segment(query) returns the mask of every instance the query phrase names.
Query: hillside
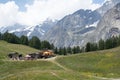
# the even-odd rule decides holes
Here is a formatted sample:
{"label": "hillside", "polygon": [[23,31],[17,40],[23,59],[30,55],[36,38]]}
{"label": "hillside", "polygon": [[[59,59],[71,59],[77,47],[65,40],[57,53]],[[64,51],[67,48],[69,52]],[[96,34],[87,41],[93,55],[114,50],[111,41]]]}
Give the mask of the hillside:
{"label": "hillside", "polygon": [[[72,55],[64,57],[58,58],[57,61],[62,65],[63,65],[68,68],[72,70],[80,73],[84,75],[88,75],[92,77],[93,76],[105,77],[112,78],[119,77],[119,80],[120,80],[120,47],[116,48],[113,48],[115,49],[101,51],[95,52],[83,53],[85,54],[81,53],[83,54]],[[110,80],[109,78],[108,80]]]}
{"label": "hillside", "polygon": [[102,51],[86,53],[80,53],[82,54],[63,56],[58,56],[54,58],[37,60],[29,61],[9,61],[9,59],[6,59],[6,54],[10,52],[17,51],[24,54],[31,52],[35,52],[39,50],[36,50],[27,46],[19,45],[15,44],[11,44],[3,41],[0,41],[0,80],[119,80],[120,78],[120,47],[114,49]]}
{"label": "hillside", "polygon": [[2,58],[6,58],[7,54],[11,52],[18,52],[22,54],[26,54],[34,52],[38,52],[39,50],[34,49],[27,46],[26,46],[15,44],[8,43],[4,41],[0,41],[0,60]]}

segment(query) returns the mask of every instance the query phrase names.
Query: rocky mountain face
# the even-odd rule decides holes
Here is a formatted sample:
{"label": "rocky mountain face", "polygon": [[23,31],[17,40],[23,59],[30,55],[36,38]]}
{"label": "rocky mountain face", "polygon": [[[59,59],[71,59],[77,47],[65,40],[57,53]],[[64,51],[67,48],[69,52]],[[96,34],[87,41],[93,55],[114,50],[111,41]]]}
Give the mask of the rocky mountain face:
{"label": "rocky mountain face", "polygon": [[66,47],[71,46],[71,47],[79,45],[79,46],[83,46],[88,42],[96,42],[100,39],[106,39],[114,35],[119,35],[119,17],[115,18],[116,16],[114,15],[119,15],[119,12],[115,14],[114,11],[108,10],[110,9],[118,3],[120,2],[120,0],[110,0],[106,2],[100,8],[94,11],[86,10],[80,10],[72,14],[65,17],[56,24],[50,31],[46,33],[44,39],[50,41],[48,42],[54,43],[55,46],[60,47]]}
{"label": "rocky mountain face", "polygon": [[102,39],[106,39],[113,36],[118,36],[120,33],[120,3],[118,4],[114,7],[111,9],[106,13],[105,14],[98,24],[96,30],[95,29],[94,33],[90,34],[93,35],[94,34],[93,38],[94,38],[95,41],[97,41],[102,38]]}
{"label": "rocky mountain face", "polygon": [[101,7],[96,10],[102,15],[100,16],[104,16],[105,13],[110,9],[119,3],[120,3],[120,0],[107,0]]}
{"label": "rocky mountain face", "polygon": [[65,47],[72,46],[70,47],[79,46],[83,46],[88,42],[96,42],[100,39],[106,39],[112,36],[116,36],[120,34],[120,4],[117,3],[120,3],[120,0],[108,0],[99,8],[93,11],[89,10],[85,10],[81,9],[72,14],[66,16],[62,19],[58,21],[47,20],[42,24],[34,26],[26,26],[18,24],[16,24],[13,26],[6,27],[2,27],[0,28],[0,32],[4,33],[5,32],[8,30],[8,31],[17,35],[18,36],[25,35],[29,37],[30,39],[32,36],[36,36],[39,38],[43,40],[46,40],[58,47]]}
{"label": "rocky mountain face", "polygon": [[56,25],[43,36],[43,39],[47,40],[55,45],[55,46],[60,47],[64,47],[73,46],[71,47],[78,45],[82,45],[80,44],[84,43],[84,38],[90,33],[95,30],[96,26],[99,21],[101,17],[101,16],[97,11],[85,10],[82,9],[70,15],[64,17],[62,20],[58,21]]}

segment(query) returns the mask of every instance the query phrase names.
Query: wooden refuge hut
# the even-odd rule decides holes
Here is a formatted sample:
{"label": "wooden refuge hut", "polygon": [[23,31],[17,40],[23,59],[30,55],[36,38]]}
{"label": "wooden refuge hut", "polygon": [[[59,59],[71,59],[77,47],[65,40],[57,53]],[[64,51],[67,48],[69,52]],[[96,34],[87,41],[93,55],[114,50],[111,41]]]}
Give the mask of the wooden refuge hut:
{"label": "wooden refuge hut", "polygon": [[53,51],[51,50],[43,50],[39,53],[41,53],[43,58],[48,58],[56,56],[55,55]]}

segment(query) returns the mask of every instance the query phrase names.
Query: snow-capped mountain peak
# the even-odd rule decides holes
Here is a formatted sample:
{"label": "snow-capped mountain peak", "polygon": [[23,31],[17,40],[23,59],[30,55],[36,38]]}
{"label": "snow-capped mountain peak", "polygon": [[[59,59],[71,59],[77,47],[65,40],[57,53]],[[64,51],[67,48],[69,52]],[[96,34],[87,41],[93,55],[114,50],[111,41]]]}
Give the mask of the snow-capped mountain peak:
{"label": "snow-capped mountain peak", "polygon": [[29,37],[30,38],[33,36],[38,36],[36,37],[40,38],[50,29],[56,24],[56,21],[53,22],[53,21],[49,19],[45,21],[41,24],[39,24],[35,26],[31,26],[19,25],[19,24],[11,26],[6,27],[2,27],[0,28],[0,32],[5,33],[3,32],[9,31],[7,32],[13,33],[20,37],[20,36],[24,35]]}
{"label": "snow-capped mountain peak", "polygon": [[41,25],[36,25],[38,26],[34,26],[26,27],[14,30],[9,31],[10,33],[14,33],[19,36],[23,35],[27,36],[31,38],[32,36],[36,36],[36,35],[40,36],[44,35],[45,32],[42,28],[41,30]]}

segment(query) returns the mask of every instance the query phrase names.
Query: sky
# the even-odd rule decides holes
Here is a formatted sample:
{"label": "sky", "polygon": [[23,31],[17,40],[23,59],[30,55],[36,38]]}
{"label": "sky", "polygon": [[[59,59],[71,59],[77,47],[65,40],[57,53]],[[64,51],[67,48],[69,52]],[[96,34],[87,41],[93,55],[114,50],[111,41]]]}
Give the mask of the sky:
{"label": "sky", "polygon": [[93,0],[93,3],[100,4],[101,4],[105,1],[103,0]]}
{"label": "sky", "polygon": [[34,25],[40,24],[44,21],[49,18],[50,19],[55,20],[59,20],[65,16],[71,14],[76,11],[80,9],[89,9],[94,10],[99,7],[101,6],[104,1],[105,0],[68,0],[70,1],[66,0],[0,0],[0,27],[5,26],[11,26],[17,23],[23,25],[32,26],[36,26]]}

